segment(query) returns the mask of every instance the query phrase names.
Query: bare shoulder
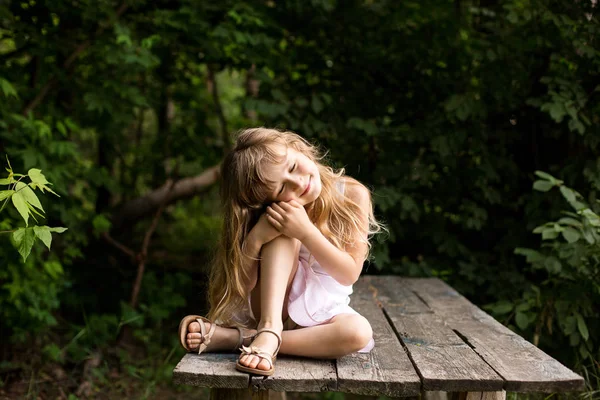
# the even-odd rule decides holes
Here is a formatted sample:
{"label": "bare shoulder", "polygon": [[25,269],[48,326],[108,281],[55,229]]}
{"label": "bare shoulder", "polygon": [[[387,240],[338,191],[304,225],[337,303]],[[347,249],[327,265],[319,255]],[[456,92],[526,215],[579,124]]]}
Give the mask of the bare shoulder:
{"label": "bare shoulder", "polygon": [[345,195],[351,200],[360,205],[369,205],[371,200],[371,194],[368,188],[364,185],[355,179],[346,175],[343,179],[344,179],[345,187]]}

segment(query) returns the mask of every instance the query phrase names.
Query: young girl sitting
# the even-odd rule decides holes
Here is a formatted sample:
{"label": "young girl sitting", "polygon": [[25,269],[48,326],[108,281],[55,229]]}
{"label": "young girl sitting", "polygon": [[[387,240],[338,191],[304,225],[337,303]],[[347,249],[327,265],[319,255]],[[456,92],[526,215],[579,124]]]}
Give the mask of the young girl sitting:
{"label": "young girl sitting", "polygon": [[318,358],[338,358],[356,351],[369,352],[374,345],[371,326],[368,321],[349,306],[352,285],[357,281],[369,251],[369,236],[381,229],[373,215],[370,193],[366,187],[354,179],[321,163],[322,158],[317,149],[295,133],[263,128],[243,130],[238,136],[235,147],[226,157],[222,165],[222,200],[224,208],[224,223],[217,256],[210,275],[209,288],[210,313],[207,318],[195,315],[186,316],[180,323],[179,332],[181,344],[189,351],[221,351],[241,348],[242,354],[236,364],[236,369],[258,375],[273,375],[276,353]]}

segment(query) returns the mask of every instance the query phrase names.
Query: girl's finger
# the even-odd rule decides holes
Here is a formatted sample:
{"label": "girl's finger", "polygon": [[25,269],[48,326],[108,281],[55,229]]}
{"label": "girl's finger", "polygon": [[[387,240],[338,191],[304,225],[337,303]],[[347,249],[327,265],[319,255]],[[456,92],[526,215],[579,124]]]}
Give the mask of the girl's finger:
{"label": "girl's finger", "polygon": [[282,207],[285,203],[283,202],[279,202],[281,203],[272,203],[270,207],[274,210],[280,213],[280,214],[284,214],[286,210]]}
{"label": "girl's finger", "polygon": [[291,200],[288,204],[295,208],[302,207],[302,205],[298,202],[295,200]]}
{"label": "girl's finger", "polygon": [[275,219],[279,221],[282,221],[284,217],[270,206],[266,208],[267,216],[270,216]]}
{"label": "girl's finger", "polygon": [[281,223],[280,223],[276,220],[270,215],[267,215],[267,219],[270,224],[276,229],[279,231],[282,227]]}
{"label": "girl's finger", "polygon": [[277,205],[281,208],[286,211],[291,211],[293,207],[288,203],[286,202],[279,202]]}

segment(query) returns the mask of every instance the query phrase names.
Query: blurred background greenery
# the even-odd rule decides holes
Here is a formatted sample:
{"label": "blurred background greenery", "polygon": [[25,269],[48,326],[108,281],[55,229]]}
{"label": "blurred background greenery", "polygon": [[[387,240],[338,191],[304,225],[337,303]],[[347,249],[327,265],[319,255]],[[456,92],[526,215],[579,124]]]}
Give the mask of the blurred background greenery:
{"label": "blurred background greenery", "polygon": [[505,324],[586,378],[589,399],[600,389],[600,292],[597,197],[600,186],[600,59],[598,7],[596,0],[421,0],[218,0],[1,0],[0,5],[0,155],[4,166],[7,155],[16,173],[39,167],[61,197],[41,197],[48,218],[39,223],[70,228],[55,238],[50,252],[38,241],[24,264],[9,233],[24,224],[10,203],[0,215],[0,396],[37,398],[198,396],[198,390],[172,387],[171,370],[183,354],[175,337],[179,318],[188,313],[205,313],[206,272],[219,226],[218,176],[214,172],[238,128],[261,125],[294,130],[330,151],[329,160],[373,189],[377,216],[389,227],[389,235],[378,239],[365,273],[440,277]]}

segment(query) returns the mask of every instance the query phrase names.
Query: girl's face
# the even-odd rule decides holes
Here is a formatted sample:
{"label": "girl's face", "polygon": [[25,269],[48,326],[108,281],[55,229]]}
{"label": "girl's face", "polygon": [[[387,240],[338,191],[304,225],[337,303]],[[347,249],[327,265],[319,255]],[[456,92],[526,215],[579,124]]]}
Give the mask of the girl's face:
{"label": "girl's face", "polygon": [[274,182],[270,187],[268,200],[272,202],[288,201],[295,200],[302,205],[308,205],[318,198],[321,192],[321,184],[320,175],[316,163],[302,153],[292,148],[282,145],[278,145],[283,158],[283,163],[273,165],[267,173],[268,179]]}

